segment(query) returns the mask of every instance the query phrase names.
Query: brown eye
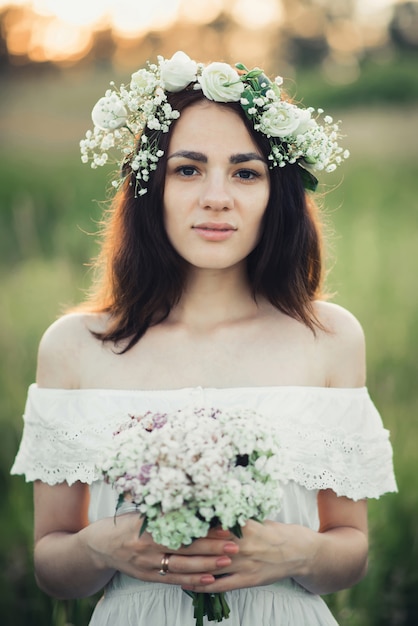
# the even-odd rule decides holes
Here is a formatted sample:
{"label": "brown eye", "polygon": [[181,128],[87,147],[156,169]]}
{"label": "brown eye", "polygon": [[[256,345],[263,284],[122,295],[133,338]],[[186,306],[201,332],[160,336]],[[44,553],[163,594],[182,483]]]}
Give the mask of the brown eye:
{"label": "brown eye", "polygon": [[237,177],[242,179],[245,180],[252,180],[259,177],[260,175],[259,173],[249,169],[242,169],[244,170],[239,170],[236,175]]}
{"label": "brown eye", "polygon": [[181,166],[177,168],[176,167],[176,172],[185,177],[190,177],[194,176],[197,172],[197,169],[193,166],[188,165],[186,166]]}

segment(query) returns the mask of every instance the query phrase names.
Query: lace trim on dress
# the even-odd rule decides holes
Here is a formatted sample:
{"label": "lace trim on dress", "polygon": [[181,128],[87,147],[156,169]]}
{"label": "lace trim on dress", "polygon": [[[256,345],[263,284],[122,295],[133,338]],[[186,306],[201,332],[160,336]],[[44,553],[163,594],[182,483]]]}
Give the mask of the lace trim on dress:
{"label": "lace trim on dress", "polygon": [[295,429],[284,438],[289,458],[288,466],[290,479],[310,490],[331,489],[339,496],[345,496],[354,500],[365,498],[377,498],[387,491],[397,491],[392,469],[392,449],[389,439],[389,432],[383,429],[374,436],[350,435],[344,434],[340,431],[330,432],[323,432]]}
{"label": "lace trim on dress", "polygon": [[[336,402],[335,393],[328,395],[325,388],[322,394],[314,393],[314,401],[307,403],[310,392],[301,393],[293,387],[288,393],[252,390],[258,397],[251,403],[265,414],[269,426],[277,428],[282,441],[287,478],[310,490],[331,488],[339,495],[355,499],[378,497],[387,491],[397,491],[392,462],[392,452],[388,431],[383,428],[380,417],[367,394],[353,394],[354,401],[350,401],[350,394],[345,391]],[[167,394],[155,395],[154,406],[147,394],[140,396],[127,392],[122,395],[85,393],[60,395],[59,390],[49,394],[35,387],[30,394],[26,408],[24,433],[19,451],[11,473],[25,474],[27,481],[40,480],[51,485],[66,481],[70,484],[79,481],[90,484],[100,478],[95,468],[102,450],[129,413],[137,413],[147,407],[154,411],[158,405],[164,410],[173,410],[172,397],[167,403]],[[236,390],[223,390],[223,394],[210,394],[209,402],[218,402],[227,409],[233,399],[236,407]],[[282,407],[280,413],[286,418],[272,422],[271,416],[279,413],[277,406]],[[240,396],[241,404],[250,407],[248,391],[246,397]],[[180,392],[177,398],[177,407],[185,402]]]}

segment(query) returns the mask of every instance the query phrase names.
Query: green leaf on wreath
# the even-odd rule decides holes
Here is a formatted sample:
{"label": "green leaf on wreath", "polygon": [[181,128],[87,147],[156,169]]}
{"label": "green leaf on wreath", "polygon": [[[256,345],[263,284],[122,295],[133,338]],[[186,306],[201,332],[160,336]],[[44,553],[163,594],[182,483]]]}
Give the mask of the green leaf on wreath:
{"label": "green leaf on wreath", "polygon": [[304,188],[309,191],[316,191],[318,184],[318,180],[314,175],[299,164],[301,176]]}

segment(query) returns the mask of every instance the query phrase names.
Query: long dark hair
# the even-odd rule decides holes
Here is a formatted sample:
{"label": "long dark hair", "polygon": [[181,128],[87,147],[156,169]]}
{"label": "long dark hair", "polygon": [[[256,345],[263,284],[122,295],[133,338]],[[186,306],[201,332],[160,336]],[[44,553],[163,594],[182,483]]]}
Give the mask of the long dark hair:
{"label": "long dark hair", "polygon": [[[163,215],[163,198],[166,167],[166,157],[171,133],[176,125],[174,120],[168,133],[148,132],[150,141],[156,141],[165,154],[159,160],[157,168],[150,176],[147,194],[137,197],[132,176],[128,174],[113,202],[104,225],[101,251],[95,265],[98,271],[88,302],[82,307],[94,312],[109,313],[109,320],[106,330],[95,335],[100,339],[118,344],[122,353],[134,346],[149,327],[164,321],[182,296],[188,269],[187,264],[171,245],[165,230]],[[314,314],[313,303],[321,294],[323,268],[322,257],[321,231],[316,205],[304,190],[299,165],[288,164],[283,168],[275,167],[270,172],[270,196],[263,220],[260,240],[247,259],[248,278],[254,299],[264,297],[281,311],[302,322],[314,331],[319,324]],[[240,116],[254,141],[267,160],[270,151],[270,144],[266,136],[255,131],[239,103],[223,103],[218,105],[232,109]],[[170,104],[181,113],[185,108],[205,99],[200,91],[190,89],[169,95]]]}

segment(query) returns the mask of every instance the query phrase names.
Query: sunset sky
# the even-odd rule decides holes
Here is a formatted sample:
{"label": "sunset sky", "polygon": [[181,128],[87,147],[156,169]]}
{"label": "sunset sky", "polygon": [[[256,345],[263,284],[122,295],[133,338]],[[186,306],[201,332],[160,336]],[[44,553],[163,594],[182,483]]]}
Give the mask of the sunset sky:
{"label": "sunset sky", "polygon": [[[0,10],[10,6],[21,11],[9,14],[5,21],[5,30],[8,49],[12,56],[26,55],[32,61],[60,61],[68,59],[78,60],[87,54],[92,44],[92,36],[95,31],[110,28],[115,38],[140,38],[151,30],[163,30],[171,26],[177,21],[191,25],[212,22],[221,12],[228,13],[237,24],[245,28],[256,30],[279,25],[283,16],[283,10],[281,0],[192,0],[145,0],[0,0]],[[369,22],[372,15],[374,24],[384,26],[390,16],[390,9],[397,0],[357,0],[356,16],[359,24]]]}

